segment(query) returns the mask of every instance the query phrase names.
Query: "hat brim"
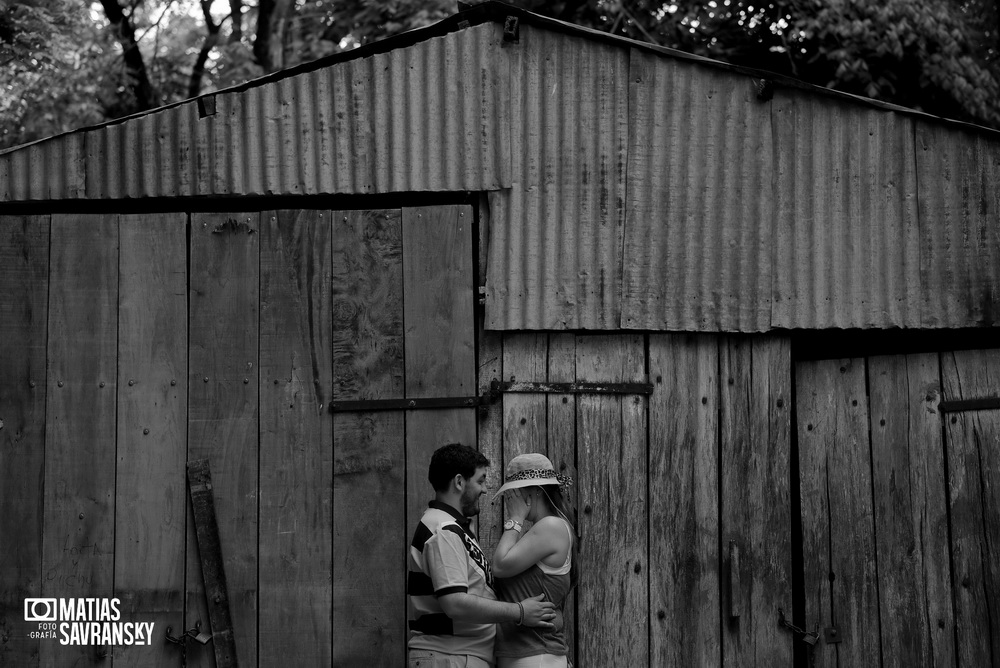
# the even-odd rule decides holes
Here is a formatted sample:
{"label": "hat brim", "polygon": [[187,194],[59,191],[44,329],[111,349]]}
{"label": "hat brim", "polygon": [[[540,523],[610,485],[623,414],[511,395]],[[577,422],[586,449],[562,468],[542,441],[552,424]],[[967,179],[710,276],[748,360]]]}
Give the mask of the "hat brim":
{"label": "hat brim", "polygon": [[558,485],[560,481],[554,478],[544,478],[524,479],[508,482],[501,486],[493,496],[494,503],[505,491],[531,486],[554,485]]}

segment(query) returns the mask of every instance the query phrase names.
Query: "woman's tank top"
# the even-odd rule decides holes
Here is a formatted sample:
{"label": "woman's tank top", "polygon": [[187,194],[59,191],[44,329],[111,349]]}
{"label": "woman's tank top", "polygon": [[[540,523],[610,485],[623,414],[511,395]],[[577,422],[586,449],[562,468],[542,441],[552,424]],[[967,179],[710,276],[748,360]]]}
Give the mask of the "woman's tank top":
{"label": "woman's tank top", "polygon": [[498,624],[495,651],[496,656],[511,657],[523,657],[543,654],[568,655],[568,650],[564,633],[563,605],[570,588],[570,573],[572,554],[572,531],[569,524],[564,521],[571,538],[571,544],[565,563],[556,569],[539,563],[512,577],[497,579],[495,589],[498,599],[510,602],[518,602],[541,593],[545,594],[545,600],[553,602],[556,607],[555,629],[548,630],[519,626],[512,622]]}

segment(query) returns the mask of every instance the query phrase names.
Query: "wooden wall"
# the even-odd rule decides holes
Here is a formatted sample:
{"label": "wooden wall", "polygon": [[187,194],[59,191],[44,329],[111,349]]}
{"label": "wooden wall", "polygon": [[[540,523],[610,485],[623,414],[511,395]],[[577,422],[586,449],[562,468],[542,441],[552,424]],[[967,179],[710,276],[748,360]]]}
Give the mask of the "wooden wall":
{"label": "wooden wall", "polygon": [[[545,452],[557,468],[572,473],[579,520],[581,583],[570,599],[575,665],[792,666],[792,636],[777,626],[777,608],[793,609],[789,474],[791,385],[790,345],[786,338],[668,334],[584,334],[506,333],[499,342],[499,373],[504,380],[563,382],[653,382],[653,395],[506,394],[497,416],[481,422],[480,446],[493,463],[488,481],[493,489],[501,484],[503,462],[523,452]],[[499,504],[486,507],[480,519],[481,539],[489,554],[499,540],[503,515]],[[729,541],[739,546],[739,568],[730,570]]]}
{"label": "wooden wall", "polygon": [[[405,550],[431,491],[426,475],[429,454],[448,441],[476,444],[492,462],[488,486],[499,487],[503,464],[516,454],[538,450],[575,478],[582,580],[570,599],[567,620],[576,666],[805,666],[810,656],[800,636],[779,625],[778,612],[821,636],[812,654],[816,666],[985,666],[1000,658],[1000,558],[997,409],[942,414],[939,402],[1000,395],[1000,359],[996,350],[794,362],[787,335],[490,332],[475,309],[474,242],[474,211],[466,205],[357,211],[312,210],[142,215],[103,214],[0,217],[0,617],[0,666],[180,665],[182,649],[164,640],[208,619],[185,479],[186,461],[209,458],[239,662],[245,666],[388,666],[401,664],[405,650]],[[154,622],[154,644],[142,647],[76,647],[26,637],[25,597],[121,597],[124,621]],[[330,401],[470,396],[497,380],[653,384],[652,395],[508,394],[483,412],[474,408],[330,413]],[[488,555],[500,538],[503,508],[485,502],[476,526]],[[186,665],[213,667],[212,646],[187,642]]]}
{"label": "wooden wall", "polygon": [[[472,210],[468,205],[363,211],[266,211],[146,215],[103,214],[0,217],[0,337],[0,632],[0,666],[66,665],[215,666],[212,646],[187,641],[185,651],[164,639],[200,625],[210,628],[185,474],[187,460],[209,459],[238,660],[244,666],[397,665],[405,655],[405,547],[418,516],[432,494],[425,478],[430,452],[449,440],[476,443],[475,409],[331,413],[331,400],[475,395]],[[119,597],[124,621],[155,622],[152,646],[76,647],[27,637],[34,627],[23,620],[25,597]]]}

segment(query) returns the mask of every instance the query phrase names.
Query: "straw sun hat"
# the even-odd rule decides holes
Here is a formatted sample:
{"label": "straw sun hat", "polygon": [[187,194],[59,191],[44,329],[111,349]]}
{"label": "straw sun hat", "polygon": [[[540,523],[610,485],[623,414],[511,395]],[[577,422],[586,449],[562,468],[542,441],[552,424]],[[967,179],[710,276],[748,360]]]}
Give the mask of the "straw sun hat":
{"label": "straw sun hat", "polygon": [[550,460],[542,454],[532,453],[517,456],[509,461],[505,470],[505,481],[492,498],[495,500],[504,492],[508,490],[539,485],[559,485],[565,487],[572,484],[572,478],[556,472]]}

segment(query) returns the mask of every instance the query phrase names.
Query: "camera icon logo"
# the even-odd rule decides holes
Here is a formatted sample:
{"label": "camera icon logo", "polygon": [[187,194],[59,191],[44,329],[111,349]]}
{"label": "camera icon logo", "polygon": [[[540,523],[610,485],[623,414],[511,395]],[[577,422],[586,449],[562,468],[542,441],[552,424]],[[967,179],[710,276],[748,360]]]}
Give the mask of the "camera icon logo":
{"label": "camera icon logo", "polygon": [[24,617],[26,622],[52,622],[57,621],[57,611],[58,613],[57,599],[53,598],[26,598],[24,604]]}

